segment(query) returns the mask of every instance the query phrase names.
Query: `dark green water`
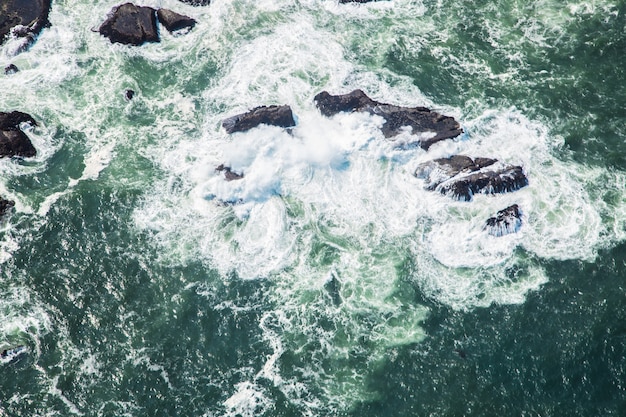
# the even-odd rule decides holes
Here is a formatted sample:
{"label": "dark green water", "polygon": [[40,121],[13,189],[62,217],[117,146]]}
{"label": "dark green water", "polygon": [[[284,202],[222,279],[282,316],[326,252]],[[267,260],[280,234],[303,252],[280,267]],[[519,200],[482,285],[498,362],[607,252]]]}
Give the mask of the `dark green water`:
{"label": "dark green water", "polygon": [[[16,200],[16,209],[0,227],[0,351],[23,344],[28,352],[0,363],[0,417],[9,416],[621,416],[626,408],[626,133],[624,71],[626,4],[615,2],[498,1],[469,3],[401,0],[363,5],[340,5],[332,1],[215,1],[208,7],[193,7],[174,0],[142,2],[188,14],[200,22],[190,33],[174,36],[162,32],[162,42],[133,48],[113,44],[90,29],[99,25],[115,2],[54,1],[51,23],[29,50],[15,55],[15,39],[2,46],[0,63],[15,63],[21,71],[0,79],[1,111],[20,110],[32,114],[41,126],[27,131],[39,153],[31,160],[0,160],[0,196]],[[322,118],[311,99],[319,92],[344,93],[360,87],[376,100],[403,105],[425,105],[458,119],[465,132],[461,138],[424,149],[398,147],[383,138],[373,117],[352,115]],[[457,153],[495,158],[524,166],[530,185],[514,193],[459,202],[428,192],[412,174],[420,162]],[[265,104],[290,104],[299,122],[291,134],[269,126],[230,136],[219,126],[223,118]],[[513,202],[521,205],[525,218],[518,234],[496,238],[481,231],[485,219]],[[243,181],[226,183],[213,167],[225,162],[247,174]],[[122,97],[126,87],[138,92],[131,102]]]}

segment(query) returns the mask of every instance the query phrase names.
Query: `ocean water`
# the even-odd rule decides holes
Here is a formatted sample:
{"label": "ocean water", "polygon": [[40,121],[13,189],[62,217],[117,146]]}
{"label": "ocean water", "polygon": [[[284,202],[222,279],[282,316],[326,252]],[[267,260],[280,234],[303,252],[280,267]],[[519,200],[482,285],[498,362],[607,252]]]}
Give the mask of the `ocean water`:
{"label": "ocean water", "polygon": [[[15,38],[0,46],[0,65],[16,64],[20,72],[0,77],[0,111],[20,110],[31,114],[40,124],[26,131],[39,153],[34,159],[0,159],[0,196],[16,201],[15,211],[0,224],[0,351],[23,345],[27,350],[0,360],[0,416],[581,416],[620,416],[626,411],[626,41],[626,3],[606,0],[494,0],[490,1],[398,0],[343,5],[334,0],[218,0],[199,8],[174,0],[144,0],[137,4],[173,9],[199,21],[189,33],[173,35],[162,29],[162,42],[135,47],[113,44],[94,31],[117,2],[90,0],[54,0],[48,28],[23,52]],[[312,99],[318,92],[346,93],[358,87],[377,101],[408,106],[425,106],[458,119],[465,134],[425,150],[405,145],[409,134],[388,141],[379,130],[383,119],[359,113],[322,117]],[[530,185],[516,192],[460,202],[424,189],[424,182],[413,175],[419,163],[455,154],[496,158],[523,167]],[[229,136],[221,127],[221,120],[260,105],[290,104],[298,123],[291,131],[267,125]],[[486,219],[513,203],[524,213],[520,232],[496,238],[482,229]],[[246,177],[228,183],[214,168],[223,162]],[[125,89],[137,92],[133,100],[124,100]]]}

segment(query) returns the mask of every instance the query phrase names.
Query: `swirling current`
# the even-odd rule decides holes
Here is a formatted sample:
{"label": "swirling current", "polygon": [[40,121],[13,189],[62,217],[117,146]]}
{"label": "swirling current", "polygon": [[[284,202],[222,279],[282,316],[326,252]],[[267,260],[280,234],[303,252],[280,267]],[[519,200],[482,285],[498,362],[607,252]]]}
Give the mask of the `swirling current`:
{"label": "swirling current", "polygon": [[[9,416],[551,416],[620,416],[626,408],[626,65],[626,3],[617,0],[496,0],[488,1],[408,0],[344,3],[333,0],[213,0],[207,6],[172,0],[140,0],[136,5],[170,9],[197,20],[193,29],[172,33],[160,28],[160,42],[134,46],[111,42],[96,30],[119,3],[100,0],[53,0],[48,24],[27,48],[13,35],[0,46],[0,64],[20,69],[0,74],[0,112],[21,111],[33,116],[38,125],[21,126],[37,151],[36,157],[0,158],[0,196],[16,203],[0,224],[0,417]],[[410,131],[390,140],[381,133],[383,118],[364,111],[323,116],[312,99],[322,91],[343,95],[359,88],[376,101],[410,107],[423,106],[457,120],[464,133],[425,149],[410,144]],[[455,155],[490,158],[523,168],[529,185],[508,193],[476,196],[470,201],[459,201],[429,189],[415,171],[422,163]],[[263,105],[290,105],[296,122],[293,128],[264,125],[229,135],[221,125],[224,119]],[[505,236],[487,233],[484,221],[516,203],[522,221]],[[226,181],[219,164],[245,175],[240,180]]]}

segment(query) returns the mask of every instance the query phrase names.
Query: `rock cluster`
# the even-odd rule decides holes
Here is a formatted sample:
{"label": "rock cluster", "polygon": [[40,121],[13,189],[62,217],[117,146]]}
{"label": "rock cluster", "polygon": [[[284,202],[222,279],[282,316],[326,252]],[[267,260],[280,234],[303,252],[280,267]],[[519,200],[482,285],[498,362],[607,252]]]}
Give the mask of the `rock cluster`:
{"label": "rock cluster", "polygon": [[197,23],[194,19],[177,13],[167,9],[161,9],[157,10],[153,8],[145,6],[138,6],[131,3],[126,3],[119,6],[114,7],[107,18],[98,29],[99,33],[108,38],[113,43],[119,43],[137,46],[147,42],[159,42],[160,38],[157,24],[159,22],[165,26],[168,31],[172,32],[186,28],[191,28]]}
{"label": "rock cluster", "polygon": [[528,180],[523,171],[522,167],[504,164],[494,159],[486,158],[472,158],[462,155],[456,155],[448,158],[439,158],[419,165],[415,173],[416,177],[425,179],[427,189],[432,191],[436,190],[459,200],[466,201],[471,201],[474,195],[479,193],[486,194],[496,194],[509,192],[517,190],[528,185]]}
{"label": "rock cluster", "polygon": [[431,134],[431,136],[425,139],[421,137],[415,141],[426,151],[433,144],[446,139],[450,139],[464,133],[459,124],[454,118],[440,114],[424,107],[404,107],[378,102],[370,98],[361,90],[357,89],[347,94],[341,95],[332,95],[325,91],[316,95],[314,99],[318,108],[322,114],[329,117],[341,112],[367,112],[371,114],[381,116],[385,121],[382,127],[382,132],[386,138],[390,138],[404,131],[406,127],[410,127],[412,135],[423,134]]}

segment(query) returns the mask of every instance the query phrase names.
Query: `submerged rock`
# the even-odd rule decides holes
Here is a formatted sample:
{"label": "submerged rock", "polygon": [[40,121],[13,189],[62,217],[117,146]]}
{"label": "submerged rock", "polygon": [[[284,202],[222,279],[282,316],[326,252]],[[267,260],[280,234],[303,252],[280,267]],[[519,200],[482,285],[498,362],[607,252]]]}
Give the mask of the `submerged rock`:
{"label": "submerged rock", "polygon": [[0,44],[6,40],[11,32],[20,37],[28,37],[32,40],[38,35],[43,28],[50,25],[48,18],[51,6],[51,0],[5,0],[0,2]]}
{"label": "submerged rock", "polygon": [[426,189],[433,191],[437,190],[456,199],[464,201],[471,201],[474,194],[480,193],[485,194],[493,194],[511,192],[528,185],[528,180],[523,171],[522,167],[504,164],[494,159],[486,158],[472,158],[462,155],[456,155],[449,158],[440,158],[419,165],[415,173],[416,177],[426,179]]}
{"label": "submerged rock", "polygon": [[20,345],[13,348],[8,349],[4,349],[0,354],[0,359],[11,362],[15,360],[28,352],[28,348],[26,346]]}
{"label": "submerged rock", "polygon": [[192,29],[197,22],[192,18],[175,12],[168,9],[159,9],[157,13],[158,21],[170,32],[172,32],[187,28]]}
{"label": "submerged rock", "polygon": [[193,6],[206,6],[210,4],[210,0],[178,0],[184,3],[189,4]]}
{"label": "submerged rock", "polygon": [[230,167],[227,167],[223,164],[222,164],[217,167],[216,166],[216,171],[221,172],[223,172],[226,180],[228,181],[239,180],[243,178],[244,176],[243,174],[239,174],[232,171]]}
{"label": "submerged rock", "polygon": [[335,273],[331,273],[327,281],[325,282],[324,287],[332,301],[333,305],[337,307],[342,304],[341,289],[341,283],[338,279]]}
{"label": "submerged rock", "polygon": [[365,112],[381,116],[385,121],[382,127],[382,132],[387,139],[399,134],[404,131],[406,127],[410,127],[412,135],[429,133],[433,136],[416,140],[422,148],[426,150],[433,144],[442,140],[454,138],[463,132],[459,124],[454,118],[442,115],[424,107],[404,107],[378,102],[370,98],[361,90],[357,89],[347,94],[341,95],[332,95],[325,91],[316,95],[314,99],[318,108],[323,115],[329,117],[341,112]]}
{"label": "submerged rock", "polygon": [[113,8],[108,17],[98,30],[100,34],[108,38],[113,43],[120,43],[134,45],[140,45],[146,42],[160,42],[157,25],[156,10],[150,7],[138,6],[131,3],[126,3]]}
{"label": "submerged rock", "polygon": [[522,224],[522,213],[517,204],[513,204],[505,209],[498,211],[495,217],[492,217],[487,220],[483,229],[487,231],[490,235],[498,237],[518,232]]}
{"label": "submerged rock", "polygon": [[224,120],[221,124],[228,133],[241,132],[249,130],[262,124],[272,125],[286,128],[295,126],[295,122],[291,108],[287,105],[278,106],[274,105],[270,106],[263,106],[257,107],[247,112],[230,117]]}
{"label": "submerged rock", "polygon": [[17,111],[9,113],[0,112],[0,157],[11,157],[15,156],[26,157],[32,157],[36,155],[36,151],[30,140],[19,126],[23,123],[27,123],[37,127],[36,121],[28,114]]}
{"label": "submerged rock", "polygon": [[0,218],[4,217],[10,210],[14,207],[15,203],[14,201],[4,199],[4,198],[0,197]]}
{"label": "submerged rock", "polygon": [[125,89],[124,95],[125,99],[129,101],[133,99],[135,95],[135,91],[131,89],[127,89],[126,91]]}
{"label": "submerged rock", "polygon": [[17,66],[13,64],[9,64],[11,65],[6,66],[4,70],[6,76],[7,75],[11,75],[16,73],[20,71],[19,70]]}

